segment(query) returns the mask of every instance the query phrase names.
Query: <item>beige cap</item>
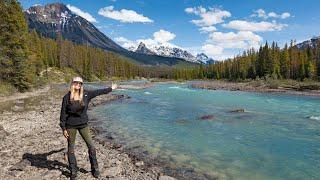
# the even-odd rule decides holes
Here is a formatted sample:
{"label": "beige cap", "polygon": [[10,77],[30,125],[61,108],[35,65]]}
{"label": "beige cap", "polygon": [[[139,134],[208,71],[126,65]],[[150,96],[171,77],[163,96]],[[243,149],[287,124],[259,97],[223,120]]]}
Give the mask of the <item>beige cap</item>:
{"label": "beige cap", "polygon": [[74,77],[72,80],[72,82],[76,82],[74,81],[79,82],[83,83],[83,79],[80,77]]}

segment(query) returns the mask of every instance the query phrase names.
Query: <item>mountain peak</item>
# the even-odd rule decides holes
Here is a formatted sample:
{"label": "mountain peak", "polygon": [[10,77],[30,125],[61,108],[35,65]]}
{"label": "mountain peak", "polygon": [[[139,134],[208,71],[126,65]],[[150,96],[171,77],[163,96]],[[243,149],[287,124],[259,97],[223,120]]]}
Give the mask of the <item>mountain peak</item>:
{"label": "mountain peak", "polygon": [[54,3],[43,6],[41,5],[33,6],[28,9],[24,11],[27,22],[30,30],[34,29],[40,34],[45,37],[56,39],[59,34],[65,39],[73,42],[77,44],[88,45],[94,47],[100,48],[105,50],[117,53],[143,64],[154,65],[163,64],[167,65],[172,66],[179,63],[184,61],[178,58],[172,58],[156,56],[153,52],[146,48],[144,44],[141,44],[140,49],[141,49],[148,54],[146,55],[143,53],[137,53],[130,51],[128,51],[117,44],[104,34],[98,30],[95,26],[84,18],[73,13],[71,11],[67,6],[61,3]]}
{"label": "mountain peak", "polygon": [[30,7],[29,9],[25,10],[25,13],[32,17],[34,19],[43,23],[47,23],[58,24],[66,22],[67,20],[73,17],[76,17],[76,15],[72,13],[70,9],[65,5],[61,3],[51,3],[53,4],[48,4],[44,6],[38,4]]}
{"label": "mountain peak", "polygon": [[213,64],[216,62],[211,58],[209,58],[206,54],[202,53],[198,53],[200,54],[197,54],[196,58],[197,60],[207,64]]}
{"label": "mountain peak", "polygon": [[147,48],[145,44],[142,42],[140,42],[138,47],[135,52],[143,54],[154,55],[155,53],[151,51],[151,50]]}
{"label": "mountain peak", "polygon": [[65,4],[59,3],[53,3],[43,6],[39,5],[31,7],[25,11],[25,15],[30,29],[34,29],[43,36],[51,38],[56,39],[58,33],[60,33],[64,39],[67,39],[78,44],[84,44],[93,46],[108,50],[109,49],[114,49],[120,51],[125,51],[122,47],[117,44],[98,30],[95,26],[85,19],[71,12],[71,11]]}
{"label": "mountain peak", "polygon": [[316,48],[320,43],[320,36],[315,36],[310,39],[302,42],[303,43],[298,43],[296,46],[300,49],[312,48]]}
{"label": "mountain peak", "polygon": [[145,48],[147,46],[142,42],[140,42],[138,48],[138,49],[141,48]]}

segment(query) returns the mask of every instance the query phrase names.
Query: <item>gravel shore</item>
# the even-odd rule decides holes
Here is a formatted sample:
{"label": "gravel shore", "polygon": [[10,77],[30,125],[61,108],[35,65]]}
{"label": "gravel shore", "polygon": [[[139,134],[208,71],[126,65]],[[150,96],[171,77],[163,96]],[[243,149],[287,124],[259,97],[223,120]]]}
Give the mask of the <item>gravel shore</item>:
{"label": "gravel shore", "polygon": [[[11,105],[3,109],[0,118],[0,179],[69,179],[68,163],[65,155],[67,148],[67,143],[58,124],[60,113],[62,93],[55,93],[45,88],[45,93],[35,94],[30,93],[28,96],[22,96],[18,98],[13,97],[1,102],[2,104]],[[100,179],[152,179],[171,180],[175,178],[163,174],[160,167],[154,166],[145,167],[142,161],[136,161],[131,158],[129,154],[98,140],[94,138],[101,175]],[[79,169],[78,179],[94,179],[90,172],[90,166],[87,149],[86,145],[79,135],[77,135],[76,146],[76,155]],[[91,108],[98,105],[122,98],[130,98],[124,95],[115,95],[110,94],[100,96],[92,100]],[[92,130],[93,137],[95,135],[94,128]]]}

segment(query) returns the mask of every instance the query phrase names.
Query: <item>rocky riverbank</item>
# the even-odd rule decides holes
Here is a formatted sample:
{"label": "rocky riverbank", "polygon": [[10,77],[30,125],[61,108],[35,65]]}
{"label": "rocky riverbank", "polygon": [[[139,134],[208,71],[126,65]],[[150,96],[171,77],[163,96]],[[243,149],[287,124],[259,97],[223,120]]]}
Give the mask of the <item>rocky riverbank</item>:
{"label": "rocky riverbank", "polygon": [[[65,154],[67,146],[66,140],[63,136],[60,128],[58,124],[63,93],[45,89],[47,93],[30,95],[24,100],[25,96],[20,96],[23,98],[8,98],[7,101],[2,101],[2,107],[6,107],[2,111],[0,122],[0,179],[68,179],[69,176],[68,165]],[[144,161],[138,161],[129,154],[121,150],[116,146],[111,146],[94,137],[99,165],[101,173],[101,179],[155,179],[170,180],[175,178],[163,175],[163,169],[156,166],[144,166]],[[76,155],[78,164],[80,171],[78,175],[79,179],[94,179],[90,172],[90,165],[86,145],[78,134],[76,142]],[[128,96],[107,94],[100,96],[92,100],[91,108],[92,107],[122,98],[129,98]],[[95,137],[97,130],[92,130]]]}
{"label": "rocky riverbank", "polygon": [[190,87],[195,88],[214,90],[219,90],[240,91],[252,92],[271,93],[275,93],[288,94],[297,95],[316,96],[320,96],[320,90],[306,87],[300,86],[297,87],[292,85],[288,86],[274,85],[275,83],[270,85],[270,82],[269,84],[265,84],[264,82],[257,81],[237,83],[236,82],[218,81],[198,81],[196,82],[190,82]]}

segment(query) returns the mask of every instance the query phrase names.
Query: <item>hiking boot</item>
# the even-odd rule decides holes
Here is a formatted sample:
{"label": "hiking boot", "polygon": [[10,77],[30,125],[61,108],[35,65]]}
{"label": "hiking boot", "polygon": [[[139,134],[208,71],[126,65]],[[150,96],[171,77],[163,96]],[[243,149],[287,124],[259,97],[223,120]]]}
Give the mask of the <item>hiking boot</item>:
{"label": "hiking boot", "polygon": [[100,174],[99,170],[93,169],[92,172],[93,177],[98,178],[99,178]]}
{"label": "hiking boot", "polygon": [[92,174],[95,178],[98,178],[100,174],[98,166],[98,161],[97,161],[95,148],[91,148],[87,151],[89,151],[89,158],[91,166],[91,170]]}

